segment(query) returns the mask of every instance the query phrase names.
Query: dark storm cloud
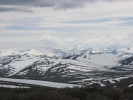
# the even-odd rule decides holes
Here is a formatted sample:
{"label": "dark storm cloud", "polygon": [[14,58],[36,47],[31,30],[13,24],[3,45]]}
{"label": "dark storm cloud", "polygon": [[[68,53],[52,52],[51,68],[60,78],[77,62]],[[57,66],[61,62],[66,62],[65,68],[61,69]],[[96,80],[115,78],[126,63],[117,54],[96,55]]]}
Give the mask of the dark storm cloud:
{"label": "dark storm cloud", "polygon": [[48,0],[0,0],[0,5],[17,5],[30,6],[36,6],[45,7],[49,7],[54,6],[56,2],[54,1],[60,1],[58,0],[50,0],[52,1]]}
{"label": "dark storm cloud", "polygon": [[118,1],[116,2],[121,1],[130,1],[128,0],[0,0],[0,5],[19,5],[26,6],[41,7],[51,7],[57,9],[66,9],[79,7],[83,7],[85,4],[90,3],[94,3],[100,1],[109,2],[113,2]]}
{"label": "dark storm cloud", "polygon": [[31,13],[34,12],[28,9],[13,8],[8,8],[10,7],[6,8],[0,7],[0,12],[9,12],[13,11],[20,12],[29,12]]}

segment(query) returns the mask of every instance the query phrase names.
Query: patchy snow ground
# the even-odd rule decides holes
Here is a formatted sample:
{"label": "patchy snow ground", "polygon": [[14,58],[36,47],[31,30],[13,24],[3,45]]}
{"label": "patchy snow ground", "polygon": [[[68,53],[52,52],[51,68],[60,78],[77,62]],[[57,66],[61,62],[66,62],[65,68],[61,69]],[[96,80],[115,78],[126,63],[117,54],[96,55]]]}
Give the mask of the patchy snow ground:
{"label": "patchy snow ground", "polygon": [[130,77],[121,77],[119,78],[115,78],[114,80],[118,81],[119,83],[119,81],[124,79],[128,79]]}
{"label": "patchy snow ground", "polygon": [[133,87],[133,84],[132,84],[127,87]]}
{"label": "patchy snow ground", "polygon": [[1,85],[0,83],[0,87],[11,88],[31,88],[29,87],[21,86],[9,85]]}

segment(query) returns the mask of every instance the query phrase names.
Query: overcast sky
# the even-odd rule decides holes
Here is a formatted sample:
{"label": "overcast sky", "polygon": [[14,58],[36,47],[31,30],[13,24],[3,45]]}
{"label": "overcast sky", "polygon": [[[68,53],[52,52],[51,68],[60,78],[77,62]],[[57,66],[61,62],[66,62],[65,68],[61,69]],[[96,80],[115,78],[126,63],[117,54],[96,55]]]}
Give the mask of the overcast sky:
{"label": "overcast sky", "polygon": [[89,48],[93,47],[104,48],[110,47],[114,48],[133,47],[133,0],[0,0],[0,48],[37,48],[49,46],[49,47],[64,48],[75,48],[73,47],[82,48]]}

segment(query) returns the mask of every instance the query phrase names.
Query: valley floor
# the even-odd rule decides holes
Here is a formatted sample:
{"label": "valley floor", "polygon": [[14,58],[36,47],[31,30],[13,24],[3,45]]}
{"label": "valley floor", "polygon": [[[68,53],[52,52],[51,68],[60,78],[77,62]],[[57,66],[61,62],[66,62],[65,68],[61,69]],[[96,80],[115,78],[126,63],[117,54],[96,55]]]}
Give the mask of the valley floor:
{"label": "valley floor", "polygon": [[0,81],[7,82],[9,82],[19,84],[26,84],[40,86],[54,87],[57,88],[63,88],[67,87],[71,88],[75,86],[81,87],[80,86],[80,85],[71,84],[61,83],[54,82],[44,81],[34,80],[20,79],[4,78],[0,78]]}
{"label": "valley floor", "polygon": [[0,87],[0,100],[133,100],[133,88],[111,88],[107,87],[101,88],[94,88],[96,87],[90,88],[89,87],[83,88],[78,87],[70,88],[59,88],[61,89],[46,87],[41,87],[23,88],[8,88]]}

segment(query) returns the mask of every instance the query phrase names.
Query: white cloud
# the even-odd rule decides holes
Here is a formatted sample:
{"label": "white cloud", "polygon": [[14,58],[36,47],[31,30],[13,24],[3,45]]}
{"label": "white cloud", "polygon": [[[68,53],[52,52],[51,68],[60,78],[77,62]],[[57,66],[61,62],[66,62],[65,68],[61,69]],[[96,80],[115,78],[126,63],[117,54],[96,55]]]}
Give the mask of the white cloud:
{"label": "white cloud", "polygon": [[92,38],[85,40],[81,41],[76,45],[79,46],[80,48],[83,47],[81,48],[91,47],[89,48],[94,47],[97,48],[95,47],[105,48],[109,47],[114,48],[118,48],[129,47],[133,47],[133,43],[132,45],[133,41],[133,34],[124,34],[126,35],[120,34],[122,35],[117,35],[105,37],[97,38]]}
{"label": "white cloud", "polygon": [[74,42],[73,38],[66,38],[66,42]]}
{"label": "white cloud", "polygon": [[46,35],[42,35],[39,39],[41,41],[46,45],[53,45],[51,46],[55,45],[59,45],[61,43],[61,39],[60,41],[57,37],[53,36],[49,35],[51,34],[44,34]]}
{"label": "white cloud", "polygon": [[133,34],[125,34],[110,36],[98,37],[94,38],[82,39],[77,38],[75,39],[69,37],[65,38],[61,38],[61,37],[58,38],[54,36],[47,34],[44,35],[39,38],[39,40],[43,41],[44,45],[51,46],[56,46],[58,48],[74,48],[75,46],[80,49],[83,48],[90,48],[92,47],[97,48],[97,47],[101,48],[105,48],[109,47],[114,48],[132,47],[133,47]]}
{"label": "white cloud", "polygon": [[[50,34],[46,34],[42,35],[36,39],[36,36],[14,37],[0,37],[0,47],[8,46],[9,47],[21,47],[25,46],[26,48],[37,47],[44,47],[46,46],[60,48],[72,48],[77,47],[78,49],[87,48],[108,48],[106,47],[116,48],[133,47],[133,33],[131,34],[130,34],[110,35],[95,36],[88,37],[86,36],[88,38],[76,37],[74,39],[70,37],[58,37],[55,35]],[[11,44],[13,45],[10,45]]]}

